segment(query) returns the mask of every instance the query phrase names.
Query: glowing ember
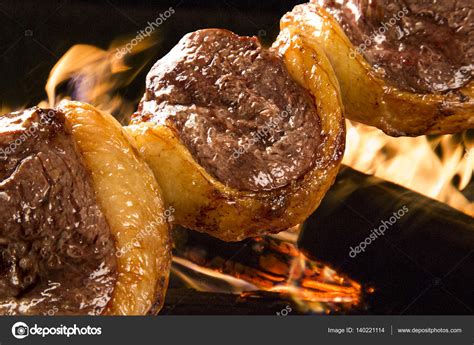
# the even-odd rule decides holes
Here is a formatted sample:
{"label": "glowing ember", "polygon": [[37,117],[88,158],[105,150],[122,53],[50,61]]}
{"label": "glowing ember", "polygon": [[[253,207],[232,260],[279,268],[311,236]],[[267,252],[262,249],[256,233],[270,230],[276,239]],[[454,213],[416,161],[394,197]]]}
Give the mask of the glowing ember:
{"label": "glowing ember", "polygon": [[206,236],[192,233],[184,236],[189,237],[185,244],[176,244],[173,271],[190,286],[200,291],[207,291],[244,294],[250,292],[265,291],[276,292],[294,299],[299,305],[301,311],[324,312],[329,312],[341,309],[348,309],[360,303],[362,291],[359,284],[345,277],[341,276],[326,266],[306,258],[297,248],[293,241],[300,230],[296,228],[276,236],[268,236],[264,238],[255,238],[239,243],[224,243]]}

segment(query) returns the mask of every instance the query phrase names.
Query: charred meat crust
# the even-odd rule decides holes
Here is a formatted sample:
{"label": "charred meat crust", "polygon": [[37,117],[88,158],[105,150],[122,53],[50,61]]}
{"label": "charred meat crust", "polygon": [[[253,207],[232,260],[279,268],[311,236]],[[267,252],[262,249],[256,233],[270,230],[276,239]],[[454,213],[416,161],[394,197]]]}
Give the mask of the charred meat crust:
{"label": "charred meat crust", "polygon": [[[471,79],[462,88],[432,92],[412,91],[396,87],[386,76],[388,70],[371,64],[364,56],[364,51],[371,48],[370,43],[367,47],[355,45],[349,38],[343,27],[329,7],[319,5],[331,1],[322,0],[295,6],[293,10],[283,16],[280,25],[281,30],[291,30],[293,39],[300,35],[309,43],[313,42],[323,49],[331,64],[339,83],[344,104],[346,118],[379,128],[390,136],[413,136],[429,134],[446,134],[459,132],[474,127],[473,107],[474,103],[474,83]],[[360,13],[354,9],[366,6],[368,1],[362,1],[351,7],[351,12]],[[382,22],[386,12],[379,8],[379,17]],[[436,75],[436,66],[432,66],[429,71]],[[404,13],[397,14],[398,18],[405,18]],[[396,23],[390,28],[396,28],[397,19],[393,19]],[[442,2],[447,5],[455,2]],[[383,55],[384,50],[380,49],[379,53]],[[358,21],[365,21],[361,16]],[[430,4],[431,0],[422,3]],[[373,18],[379,18],[374,13]]]}
{"label": "charred meat crust", "polygon": [[170,53],[156,63],[147,76],[147,90],[131,123],[147,121],[172,127],[196,160],[210,174],[226,185],[239,190],[256,191],[271,190],[283,187],[302,176],[310,170],[318,156],[318,148],[321,142],[320,123],[313,100],[308,92],[291,78],[282,60],[274,51],[263,48],[255,37],[241,37],[229,31],[220,29],[206,29],[187,34]]}
{"label": "charred meat crust", "polygon": [[[304,98],[308,99],[318,121],[318,127],[315,133],[308,131],[307,135],[317,136],[318,145],[315,150],[316,154],[309,170],[301,175],[294,177],[283,186],[276,188],[257,188],[253,190],[234,188],[212,175],[198,160],[184,143],[175,124],[175,106],[153,102],[155,91],[144,96],[144,100],[131,125],[125,128],[142,155],[153,171],[156,178],[162,188],[165,200],[176,209],[175,223],[187,228],[204,232],[226,241],[237,241],[253,236],[257,236],[281,231],[300,223],[317,208],[322,198],[334,180],[344,151],[345,131],[342,102],[338,82],[328,59],[320,47],[307,41],[303,36],[290,29],[283,29],[269,53],[282,63],[291,80],[304,90]],[[171,71],[183,49],[178,45],[177,51],[171,51],[169,56],[161,60],[157,65]],[[175,87],[173,83],[168,87],[155,90],[158,97],[171,95]],[[252,47],[254,39],[237,36],[236,41],[241,39]],[[149,73],[147,88],[157,72],[153,70]],[[226,36],[233,35],[224,30],[216,30]],[[206,30],[199,35],[214,33],[214,30]],[[285,84],[277,94],[285,94]],[[162,109],[161,113],[153,113],[153,109]],[[236,175],[243,167],[239,167],[235,171]],[[302,133],[310,127],[303,126]],[[251,78],[250,83],[255,82],[255,78]],[[248,71],[243,67],[244,74]]]}
{"label": "charred meat crust", "polygon": [[399,89],[411,92],[422,93],[448,92],[464,87],[471,81],[474,70],[474,6],[471,0],[463,1],[385,0],[371,2],[348,0],[341,1],[327,0],[312,1],[318,3],[335,17],[354,46],[353,54],[362,54],[380,76]]}

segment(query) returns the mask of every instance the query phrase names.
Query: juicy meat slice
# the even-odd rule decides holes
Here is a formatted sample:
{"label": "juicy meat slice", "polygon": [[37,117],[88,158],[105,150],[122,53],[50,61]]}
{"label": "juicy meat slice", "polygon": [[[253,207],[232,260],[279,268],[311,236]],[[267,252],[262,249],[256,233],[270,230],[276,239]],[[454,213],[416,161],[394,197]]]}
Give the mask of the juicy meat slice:
{"label": "juicy meat slice", "polygon": [[58,314],[100,314],[110,300],[116,281],[116,258],[114,252],[114,241],[104,215],[97,204],[91,178],[84,164],[62,113],[49,109],[32,108],[27,110],[0,116],[0,314],[14,315],[19,314],[51,315]]}
{"label": "juicy meat slice", "polygon": [[147,76],[146,92],[132,120],[134,124],[145,121],[168,125],[176,130],[181,140],[202,167],[221,182],[233,188],[252,191],[280,188],[301,177],[312,168],[318,154],[318,147],[321,142],[320,123],[313,100],[307,91],[291,78],[283,62],[275,52],[262,47],[256,37],[241,37],[229,31],[220,29],[205,29],[188,34],[164,57],[155,64]]}
{"label": "juicy meat slice", "polygon": [[373,67],[379,73],[392,84],[404,90],[421,93],[446,92],[463,87],[471,81],[474,73],[474,2],[470,0],[443,1],[429,0],[380,0],[374,1],[360,0],[312,0],[325,8],[336,18],[355,47],[355,53],[361,53]]}

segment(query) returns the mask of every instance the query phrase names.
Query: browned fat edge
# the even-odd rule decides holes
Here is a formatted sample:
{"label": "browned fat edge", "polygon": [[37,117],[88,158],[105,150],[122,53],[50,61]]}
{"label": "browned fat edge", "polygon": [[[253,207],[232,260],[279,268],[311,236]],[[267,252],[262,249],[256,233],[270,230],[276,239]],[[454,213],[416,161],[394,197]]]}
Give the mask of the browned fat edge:
{"label": "browned fat edge", "polygon": [[321,124],[312,98],[306,90],[291,78],[281,58],[273,51],[263,48],[256,37],[241,37],[229,31],[220,29],[205,29],[188,34],[175,46],[171,52],[156,63],[147,76],[146,92],[133,118],[131,123],[150,122],[172,127],[195,160],[212,176],[229,187],[244,191],[269,191],[284,187],[303,176],[312,169],[317,158],[321,141]]}
{"label": "browned fat edge", "polygon": [[337,20],[354,46],[351,56],[353,58],[358,54],[362,54],[380,76],[401,90],[418,93],[444,93],[459,89],[471,82],[474,69],[474,28],[472,24],[474,20],[474,6],[472,2],[464,1],[404,0],[357,1],[351,0],[338,1],[332,0],[312,0],[313,4],[297,6],[294,11],[296,14],[316,9],[315,4],[322,6]]}

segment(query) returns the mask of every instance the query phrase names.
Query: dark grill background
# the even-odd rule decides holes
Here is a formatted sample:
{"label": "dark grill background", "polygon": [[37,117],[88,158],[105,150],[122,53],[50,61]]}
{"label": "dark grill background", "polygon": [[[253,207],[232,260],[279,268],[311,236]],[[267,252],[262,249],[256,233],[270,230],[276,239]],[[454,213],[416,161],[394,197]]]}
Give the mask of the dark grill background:
{"label": "dark grill background", "polygon": [[154,49],[155,59],[151,60],[132,84],[120,92],[128,99],[138,101],[143,91],[146,72],[156,60],[167,52],[184,34],[201,28],[214,27],[226,28],[242,35],[258,35],[264,42],[269,43],[275,38],[279,27],[279,18],[296,4],[304,1],[238,1],[234,0],[208,1],[185,0],[141,1],[109,0],[87,1],[52,0],[30,1],[13,1],[0,1],[0,61],[1,69],[0,108],[8,106],[15,109],[34,105],[46,98],[44,87],[50,70],[61,56],[73,45],[82,43],[95,45],[105,49],[117,37],[134,37],[138,31],[146,27],[148,21],[152,21],[171,6],[177,11],[158,28],[158,35],[160,42]]}

